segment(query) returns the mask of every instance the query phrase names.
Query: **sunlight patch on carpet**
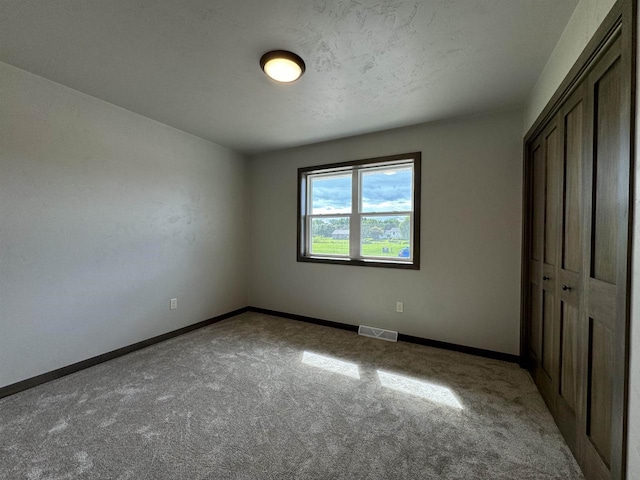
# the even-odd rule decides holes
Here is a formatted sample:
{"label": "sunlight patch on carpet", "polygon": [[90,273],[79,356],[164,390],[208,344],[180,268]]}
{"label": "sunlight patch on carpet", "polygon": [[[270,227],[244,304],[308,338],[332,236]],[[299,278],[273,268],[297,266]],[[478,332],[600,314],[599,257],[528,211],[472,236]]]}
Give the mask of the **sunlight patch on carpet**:
{"label": "sunlight patch on carpet", "polygon": [[336,373],[360,380],[360,377],[358,365],[331,357],[310,352],[304,350],[302,359],[302,363],[315,367],[320,368],[333,373]]}
{"label": "sunlight patch on carpet", "polygon": [[377,373],[382,386],[401,392],[421,397],[433,402],[443,405],[458,409],[464,409],[463,405],[459,401],[454,393],[449,388],[428,382],[400,375],[378,370]]}

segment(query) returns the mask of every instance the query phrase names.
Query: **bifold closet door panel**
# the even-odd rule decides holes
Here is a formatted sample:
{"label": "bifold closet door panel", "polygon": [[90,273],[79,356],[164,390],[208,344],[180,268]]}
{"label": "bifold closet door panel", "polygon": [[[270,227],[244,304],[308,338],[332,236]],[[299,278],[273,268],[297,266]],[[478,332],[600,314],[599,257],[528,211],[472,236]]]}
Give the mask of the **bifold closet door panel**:
{"label": "bifold closet door panel", "polygon": [[528,355],[531,362],[532,372],[535,379],[535,368],[540,362],[542,350],[542,310],[543,306],[542,295],[542,267],[544,236],[544,209],[545,187],[545,169],[544,152],[541,139],[539,138],[532,143],[530,156],[531,160],[530,167],[530,180],[531,186],[530,213],[529,218],[531,222],[530,230],[531,238],[528,262],[529,279],[528,332]]}
{"label": "bifold closet door panel", "polygon": [[542,267],[542,355],[540,363],[542,377],[541,381],[548,392],[548,402],[554,403],[553,386],[557,365],[556,324],[557,317],[556,312],[557,305],[556,284],[556,266],[558,262],[558,241],[560,210],[560,188],[559,177],[561,170],[562,134],[556,117],[543,134],[543,141],[545,161],[544,246],[544,259]]}
{"label": "bifold closet door panel", "polygon": [[559,233],[560,203],[560,190],[559,175],[561,167],[562,135],[558,120],[550,123],[533,145],[531,153],[532,189],[532,197],[531,228],[532,236],[530,260],[530,352],[532,376],[551,411],[555,408],[554,386],[558,364],[558,313],[558,308],[556,288],[556,271],[559,255],[558,237]]}
{"label": "bifold closet door panel", "polygon": [[561,110],[564,145],[562,151],[561,182],[561,217],[559,246],[560,256],[558,273],[559,317],[558,335],[559,339],[559,367],[557,389],[557,403],[556,420],[571,450],[577,454],[577,418],[580,412],[582,382],[584,367],[581,363],[581,330],[580,313],[582,297],[583,235],[583,194],[582,190],[583,158],[588,142],[585,133],[587,129],[586,85],[581,85],[570,97]]}
{"label": "bifold closet door panel", "polygon": [[620,38],[609,49],[588,77],[589,101],[592,118],[592,148],[586,158],[585,232],[584,239],[588,253],[584,266],[587,273],[586,305],[582,320],[585,326],[581,341],[586,347],[582,357],[586,367],[583,407],[585,413],[581,426],[581,436],[583,440],[582,459],[591,478],[610,478],[612,452],[614,397],[616,369],[624,362],[616,348],[618,336],[626,335],[624,316],[617,313],[617,299],[626,287],[626,282],[620,279],[626,264],[626,255],[620,256],[621,235],[626,236],[629,198],[628,173],[631,161],[625,151],[624,123],[626,118],[623,98],[623,74]]}

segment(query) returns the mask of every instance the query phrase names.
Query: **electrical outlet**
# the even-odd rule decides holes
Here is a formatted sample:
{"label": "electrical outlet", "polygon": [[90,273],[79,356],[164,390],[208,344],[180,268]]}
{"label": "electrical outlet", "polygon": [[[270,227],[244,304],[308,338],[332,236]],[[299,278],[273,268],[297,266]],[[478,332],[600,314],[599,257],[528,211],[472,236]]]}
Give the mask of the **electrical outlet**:
{"label": "electrical outlet", "polygon": [[403,302],[396,302],[396,312],[401,313],[403,313],[404,309]]}
{"label": "electrical outlet", "polygon": [[170,300],[170,309],[173,310],[177,308],[177,298],[174,298]]}

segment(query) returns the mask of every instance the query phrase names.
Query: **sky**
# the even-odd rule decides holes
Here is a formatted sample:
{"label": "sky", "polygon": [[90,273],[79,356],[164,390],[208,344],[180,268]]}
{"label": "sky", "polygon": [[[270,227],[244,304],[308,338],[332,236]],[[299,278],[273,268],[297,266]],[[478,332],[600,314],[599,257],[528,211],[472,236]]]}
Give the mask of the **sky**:
{"label": "sky", "polygon": [[[411,167],[405,167],[363,172],[362,179],[363,212],[411,211],[412,171]],[[350,213],[351,207],[351,173],[344,175],[314,178],[312,190],[312,214],[339,214]]]}

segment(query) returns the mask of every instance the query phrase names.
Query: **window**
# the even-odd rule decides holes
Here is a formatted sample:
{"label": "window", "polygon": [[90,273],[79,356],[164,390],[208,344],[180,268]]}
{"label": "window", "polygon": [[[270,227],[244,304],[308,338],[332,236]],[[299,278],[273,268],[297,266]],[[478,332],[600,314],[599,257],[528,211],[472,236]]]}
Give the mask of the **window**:
{"label": "window", "polygon": [[298,261],[414,269],[419,269],[420,173],[421,153],[417,152],[406,154],[298,169]]}

